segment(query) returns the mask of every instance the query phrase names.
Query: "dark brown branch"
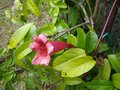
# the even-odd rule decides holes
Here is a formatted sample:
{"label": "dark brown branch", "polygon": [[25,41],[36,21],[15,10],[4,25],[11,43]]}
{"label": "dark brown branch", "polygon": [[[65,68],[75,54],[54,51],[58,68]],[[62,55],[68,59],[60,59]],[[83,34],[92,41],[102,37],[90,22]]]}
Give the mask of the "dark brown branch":
{"label": "dark brown branch", "polygon": [[116,16],[118,10],[118,6],[120,2],[120,0],[114,0],[114,2],[108,16],[104,26],[101,34],[97,44],[96,47],[96,48],[93,54],[95,57],[97,55],[97,51],[100,43],[102,39],[102,37],[105,32],[106,31],[110,30],[112,26]]}
{"label": "dark brown branch", "polygon": [[96,20],[98,15],[99,8],[99,4],[100,0],[96,0],[96,3],[94,9],[94,10],[93,18],[94,24]]}
{"label": "dark brown branch", "polygon": [[90,23],[86,22],[83,22],[85,23],[82,23],[70,28],[71,29],[65,29],[60,32],[57,33],[51,36],[48,36],[48,38],[52,38],[50,39],[55,40],[65,34],[79,27]]}
{"label": "dark brown branch", "polygon": [[12,3],[8,3],[10,4],[4,6],[1,8],[0,9],[1,10],[6,8],[14,4],[13,1]]}

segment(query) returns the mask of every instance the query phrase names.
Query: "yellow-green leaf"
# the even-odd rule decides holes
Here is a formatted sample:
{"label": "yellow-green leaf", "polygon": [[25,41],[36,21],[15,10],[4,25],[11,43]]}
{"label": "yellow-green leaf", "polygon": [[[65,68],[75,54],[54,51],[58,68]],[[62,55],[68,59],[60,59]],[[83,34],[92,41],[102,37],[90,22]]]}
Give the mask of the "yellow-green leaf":
{"label": "yellow-green leaf", "polygon": [[34,23],[31,23],[27,24],[21,27],[17,30],[16,30],[10,39],[10,44],[8,46],[9,49],[13,49],[24,37],[28,32],[33,24]]}
{"label": "yellow-green leaf", "polygon": [[39,16],[40,14],[40,12],[38,8],[34,2],[32,1],[34,0],[27,0],[27,5],[30,10],[35,16]]}

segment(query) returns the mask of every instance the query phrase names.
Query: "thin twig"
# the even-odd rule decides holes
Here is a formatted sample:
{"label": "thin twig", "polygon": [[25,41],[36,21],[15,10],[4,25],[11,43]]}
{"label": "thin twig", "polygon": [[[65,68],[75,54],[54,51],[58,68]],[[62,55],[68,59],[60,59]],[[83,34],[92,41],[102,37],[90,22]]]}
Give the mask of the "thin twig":
{"label": "thin twig", "polygon": [[50,86],[46,86],[47,90],[49,87],[49,89],[56,86],[56,85],[64,80],[64,78],[61,78],[61,79],[54,83],[49,85]]}
{"label": "thin twig", "polygon": [[93,20],[95,24],[95,22],[98,14],[99,8],[99,1],[101,0],[96,0],[96,3],[94,9]]}
{"label": "thin twig", "polygon": [[12,3],[8,3],[10,4],[3,6],[1,9],[0,7],[0,12],[3,8],[4,9],[14,4],[13,1]]}
{"label": "thin twig", "polygon": [[97,51],[99,46],[102,39],[102,37],[106,30],[107,32],[111,27],[114,21],[118,10],[118,6],[120,3],[120,1],[119,0],[115,0],[110,11],[106,21],[103,29],[97,44],[95,50],[93,54],[95,57],[97,55]]}
{"label": "thin twig", "polygon": [[83,23],[82,23],[70,28],[71,29],[65,29],[60,32],[56,33],[58,34],[53,35],[52,40],[55,40],[65,34],[81,26],[88,24],[90,22],[85,22]]}

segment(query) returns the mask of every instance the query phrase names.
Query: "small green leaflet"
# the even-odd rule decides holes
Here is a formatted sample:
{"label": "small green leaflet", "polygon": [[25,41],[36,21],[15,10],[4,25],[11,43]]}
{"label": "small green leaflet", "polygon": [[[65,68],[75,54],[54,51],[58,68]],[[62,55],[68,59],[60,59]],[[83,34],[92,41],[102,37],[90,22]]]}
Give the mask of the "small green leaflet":
{"label": "small green leaflet", "polygon": [[16,30],[10,39],[10,44],[8,46],[9,49],[13,49],[24,37],[28,32],[33,25],[33,23],[28,23],[30,24],[26,24],[18,29],[19,30]]}
{"label": "small green leaflet", "polygon": [[112,66],[115,71],[120,73],[120,59],[115,55],[117,54],[110,54],[112,55],[108,55],[108,59],[112,65]]}
{"label": "small green leaflet", "polygon": [[85,40],[86,36],[84,30],[81,28],[77,28],[77,46],[80,48],[85,49]]}
{"label": "small green leaflet", "polygon": [[83,85],[84,85],[91,90],[113,90],[113,86],[111,82],[106,80],[93,80],[95,81],[87,82],[83,83]]}
{"label": "small green leaflet", "polygon": [[76,85],[82,83],[82,79],[77,77],[73,78],[70,78],[66,77],[65,76],[64,81],[67,85]]}
{"label": "small green leaflet", "polygon": [[93,31],[89,31],[86,36],[85,47],[85,51],[86,49],[87,53],[91,53],[95,48],[97,44],[98,40],[97,34]]}
{"label": "small green leaflet", "polygon": [[44,25],[39,29],[37,31],[38,34],[43,33],[47,36],[52,35],[57,31],[56,27],[52,24],[48,24],[50,23]]}
{"label": "small green leaflet", "polygon": [[113,84],[116,88],[120,89],[120,73],[116,73],[112,75],[112,80]]}
{"label": "small green leaflet", "polygon": [[40,14],[40,12],[38,8],[34,2],[32,1],[34,0],[27,0],[27,5],[30,10],[35,16],[39,16]]}
{"label": "small green leaflet", "polygon": [[72,45],[76,46],[77,42],[76,37],[73,35],[71,34],[68,36],[67,43],[73,44]]}
{"label": "small green leaflet", "polygon": [[74,77],[79,76],[87,72],[94,67],[95,63],[95,62],[91,56],[86,56],[85,51],[83,49],[77,48],[73,48],[71,49],[70,49],[62,54],[62,55],[56,58],[53,63],[53,66],[56,70],[61,71],[63,77]]}

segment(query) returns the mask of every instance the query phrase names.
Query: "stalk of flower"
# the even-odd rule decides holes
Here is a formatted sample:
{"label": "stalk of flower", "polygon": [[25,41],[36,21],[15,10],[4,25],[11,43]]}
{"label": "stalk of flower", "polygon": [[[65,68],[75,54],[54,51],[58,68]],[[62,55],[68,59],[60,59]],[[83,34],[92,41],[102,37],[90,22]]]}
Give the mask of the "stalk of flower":
{"label": "stalk of flower", "polygon": [[37,52],[37,53],[33,59],[32,62],[32,64],[39,65],[43,65],[48,66],[50,61],[50,55],[57,52],[62,50],[66,48],[71,48],[72,46],[72,45],[65,42],[57,41],[48,41],[46,36],[43,34],[38,35],[40,36],[34,36],[33,38],[33,42],[31,43],[29,47],[33,50]]}

